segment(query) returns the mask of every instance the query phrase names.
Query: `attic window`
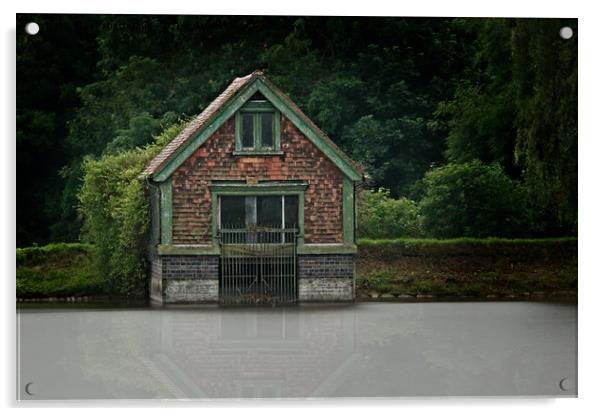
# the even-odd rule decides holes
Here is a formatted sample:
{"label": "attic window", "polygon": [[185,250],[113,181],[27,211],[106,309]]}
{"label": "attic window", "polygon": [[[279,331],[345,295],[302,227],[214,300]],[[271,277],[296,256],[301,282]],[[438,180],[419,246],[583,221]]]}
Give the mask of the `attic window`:
{"label": "attic window", "polygon": [[280,113],[266,100],[251,100],[244,105],[236,115],[236,147],[235,154],[281,154],[280,147]]}

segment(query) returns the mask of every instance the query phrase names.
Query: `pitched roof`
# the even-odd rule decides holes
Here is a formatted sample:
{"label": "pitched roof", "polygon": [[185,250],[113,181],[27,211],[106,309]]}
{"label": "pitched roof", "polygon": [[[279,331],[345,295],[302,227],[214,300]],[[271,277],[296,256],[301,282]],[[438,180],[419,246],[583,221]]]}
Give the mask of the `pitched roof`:
{"label": "pitched roof", "polygon": [[168,160],[173,155],[192,137],[197,133],[218,113],[220,108],[226,103],[245,85],[250,81],[254,74],[253,73],[243,77],[237,78],[208,106],[196,117],[169,143],[164,147],[158,155],[154,157],[144,170],[143,174],[151,174],[157,172]]}
{"label": "pitched roof", "polygon": [[288,96],[270,81],[265,76],[261,71],[257,70],[252,73],[243,77],[236,78],[219,96],[196,117],[169,143],[160,152],[146,167],[142,174],[145,175],[151,175],[161,171],[162,168],[174,157],[195,137],[206,127],[220,114],[220,110],[226,106],[244,87],[252,83],[255,79],[260,78],[276,94],[317,134],[344,160],[359,172],[364,173],[363,167],[349,157],[320,129],[316,126]]}

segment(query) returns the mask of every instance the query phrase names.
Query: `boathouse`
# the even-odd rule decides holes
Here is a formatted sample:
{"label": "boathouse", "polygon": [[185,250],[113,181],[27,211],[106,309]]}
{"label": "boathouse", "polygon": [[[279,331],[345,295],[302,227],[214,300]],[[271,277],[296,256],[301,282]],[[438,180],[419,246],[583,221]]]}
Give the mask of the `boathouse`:
{"label": "boathouse", "polygon": [[290,98],[258,71],[234,80],[222,93],[149,163],[144,172],[148,180],[152,212],[150,258],[151,266],[150,295],[152,300],[161,303],[293,303],[299,301],[350,301],[354,299],[355,212],[356,188],[364,179],[362,168],[352,160],[308,118]]}

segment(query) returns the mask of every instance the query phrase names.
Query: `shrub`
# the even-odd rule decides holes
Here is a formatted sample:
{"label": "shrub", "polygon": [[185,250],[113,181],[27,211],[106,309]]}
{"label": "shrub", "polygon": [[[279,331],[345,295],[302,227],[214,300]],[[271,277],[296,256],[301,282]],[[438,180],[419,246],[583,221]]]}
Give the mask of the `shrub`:
{"label": "shrub", "polygon": [[529,213],[526,207],[526,200],[521,186],[509,178],[498,164],[486,165],[479,161],[460,164],[450,164],[428,171],[423,179],[424,195],[419,205],[423,229],[427,235],[440,238],[467,237],[487,237],[491,236],[508,237],[524,236],[527,229]]}
{"label": "shrub", "polygon": [[150,204],[148,199],[145,179],[139,176],[144,168],[163,146],[177,135],[185,125],[183,121],[164,130],[151,145],[126,151],[118,154],[106,154],[99,159],[86,158],[83,165],[84,174],[82,187],[79,192],[79,212],[83,220],[82,238],[87,242],[94,243],[98,254],[97,258],[99,270],[106,276],[109,291],[126,295],[141,295],[145,292],[148,267],[146,257],[148,244],[150,217]]}
{"label": "shrub", "polygon": [[358,236],[365,238],[384,238],[407,237],[416,237],[420,235],[418,212],[416,203],[406,198],[395,199],[391,198],[387,190],[381,188],[375,191],[364,191],[360,194],[358,214],[357,218],[358,222]]}
{"label": "shrub", "polygon": [[56,243],[38,247],[17,248],[16,253],[17,266],[16,273],[16,291],[18,297],[41,297],[64,296],[98,295],[104,292],[104,278],[99,272],[94,261],[94,247],[86,244],[72,243]]}
{"label": "shrub", "polygon": [[37,246],[21,248],[16,248],[16,263],[17,267],[24,266],[34,266],[59,258],[67,258],[77,256],[81,254],[90,254],[92,250],[92,246],[88,244],[76,243],[52,243],[45,246]]}

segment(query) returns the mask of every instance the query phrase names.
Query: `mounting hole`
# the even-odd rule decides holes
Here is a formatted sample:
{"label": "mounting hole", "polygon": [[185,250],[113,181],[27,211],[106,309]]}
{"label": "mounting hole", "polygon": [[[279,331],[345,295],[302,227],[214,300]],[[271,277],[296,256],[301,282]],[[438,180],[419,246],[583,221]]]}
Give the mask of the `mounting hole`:
{"label": "mounting hole", "polygon": [[25,32],[30,35],[35,35],[39,32],[40,28],[38,24],[34,22],[30,22],[25,25]]}
{"label": "mounting hole", "polygon": [[571,379],[569,378],[562,378],[559,383],[559,386],[562,391],[569,391],[573,390],[574,387]]}
{"label": "mounting hole", "polygon": [[571,27],[565,26],[567,27],[562,27],[559,32],[561,38],[565,39],[569,40],[568,39],[572,38],[573,34],[573,31]]}

